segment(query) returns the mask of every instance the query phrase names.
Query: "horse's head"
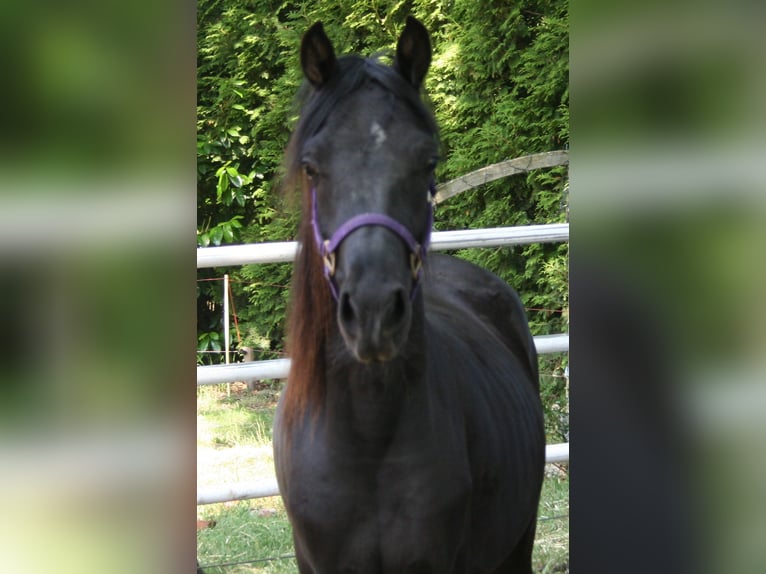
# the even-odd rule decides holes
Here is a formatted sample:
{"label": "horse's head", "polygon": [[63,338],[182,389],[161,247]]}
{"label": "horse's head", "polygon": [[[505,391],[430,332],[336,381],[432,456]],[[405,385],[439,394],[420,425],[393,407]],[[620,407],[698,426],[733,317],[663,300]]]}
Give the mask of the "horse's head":
{"label": "horse's head", "polygon": [[438,149],[435,122],[420,100],[418,92],[431,60],[431,47],[426,29],[416,20],[410,17],[399,39],[393,67],[356,57],[337,58],[320,22],[306,31],[301,44],[301,65],[312,90],[297,131],[298,139],[294,154],[304,170],[311,199],[313,231],[319,253],[324,259],[325,273],[337,302],[337,322],[348,349],[359,362],[386,362],[397,355],[408,336],[421,273],[420,265],[429,239],[432,219],[429,193]]}

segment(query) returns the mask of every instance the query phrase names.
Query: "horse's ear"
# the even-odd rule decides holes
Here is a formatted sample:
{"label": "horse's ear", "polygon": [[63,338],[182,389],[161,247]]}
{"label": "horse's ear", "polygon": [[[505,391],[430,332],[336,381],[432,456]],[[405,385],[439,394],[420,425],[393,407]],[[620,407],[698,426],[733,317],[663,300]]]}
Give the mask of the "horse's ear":
{"label": "horse's ear", "polygon": [[336,59],[333,46],[325,33],[322,22],[317,22],[303,35],[300,53],[302,68],[305,76],[314,87],[319,89],[328,81],[335,72],[336,64]]}
{"label": "horse's ear", "polygon": [[431,61],[431,46],[428,33],[423,24],[413,17],[408,15],[405,27],[398,40],[394,66],[405,79],[416,88],[420,88],[426,74]]}

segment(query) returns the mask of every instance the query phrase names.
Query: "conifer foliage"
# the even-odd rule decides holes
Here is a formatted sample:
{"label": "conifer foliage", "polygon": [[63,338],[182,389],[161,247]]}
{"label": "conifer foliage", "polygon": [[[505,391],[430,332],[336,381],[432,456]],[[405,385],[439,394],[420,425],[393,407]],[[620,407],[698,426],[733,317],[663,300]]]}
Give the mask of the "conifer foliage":
{"label": "conifer foliage", "polygon": [[[533,153],[568,148],[568,3],[564,0],[428,0],[421,2],[406,0],[311,2],[260,0],[198,0],[198,127],[198,245],[293,240],[297,221],[296,206],[286,204],[279,190],[282,155],[297,113],[293,102],[301,81],[298,51],[301,33],[317,20],[323,21],[338,53],[370,54],[393,48],[407,14],[413,14],[429,28],[435,55],[424,86],[441,130],[442,160],[436,172],[439,183],[496,162]],[[567,218],[567,168],[559,167],[506,178],[449,199],[437,208],[435,228],[439,230],[508,226],[562,222]],[[528,310],[534,335],[568,331],[567,244],[537,244],[523,247],[474,250],[457,253],[496,272],[518,290]],[[257,349],[256,358],[274,358],[282,351],[290,267],[289,263],[199,270],[198,279],[214,279],[230,273],[242,344]],[[222,290],[220,281],[198,282],[198,348],[212,350],[220,347]],[[208,354],[200,362],[219,362],[215,355]]]}

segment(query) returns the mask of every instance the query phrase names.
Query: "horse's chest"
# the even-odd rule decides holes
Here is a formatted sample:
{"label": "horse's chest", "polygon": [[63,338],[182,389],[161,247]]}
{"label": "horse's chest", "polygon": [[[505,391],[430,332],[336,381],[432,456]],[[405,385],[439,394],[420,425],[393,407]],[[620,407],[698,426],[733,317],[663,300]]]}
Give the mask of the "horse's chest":
{"label": "horse's chest", "polygon": [[333,571],[366,572],[401,572],[417,566],[432,571],[449,572],[461,545],[467,519],[470,481],[467,463],[456,463],[454,453],[448,452],[444,445],[435,445],[423,452],[393,448],[386,455],[376,459],[355,458],[321,448],[312,452],[311,460],[312,472],[304,472],[295,491],[287,500],[295,527],[306,546],[305,550],[319,563],[332,567]]}

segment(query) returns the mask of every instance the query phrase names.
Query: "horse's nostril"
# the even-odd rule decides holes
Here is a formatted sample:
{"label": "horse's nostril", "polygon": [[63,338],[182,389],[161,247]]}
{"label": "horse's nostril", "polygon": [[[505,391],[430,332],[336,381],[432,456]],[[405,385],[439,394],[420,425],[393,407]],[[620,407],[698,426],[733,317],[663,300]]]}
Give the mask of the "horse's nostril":
{"label": "horse's nostril", "polygon": [[391,310],[390,317],[392,324],[398,324],[405,318],[407,310],[407,302],[405,293],[403,289],[398,289],[394,295],[394,302]]}
{"label": "horse's nostril", "polygon": [[354,321],[355,317],[355,313],[353,307],[351,303],[350,295],[348,293],[344,293],[341,295],[340,308],[340,318],[346,325],[350,324]]}

